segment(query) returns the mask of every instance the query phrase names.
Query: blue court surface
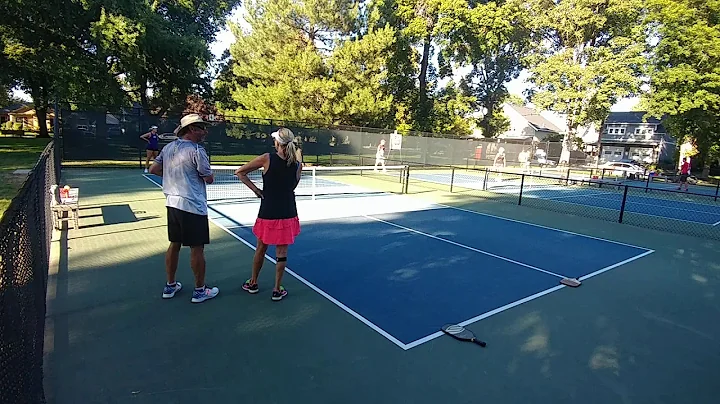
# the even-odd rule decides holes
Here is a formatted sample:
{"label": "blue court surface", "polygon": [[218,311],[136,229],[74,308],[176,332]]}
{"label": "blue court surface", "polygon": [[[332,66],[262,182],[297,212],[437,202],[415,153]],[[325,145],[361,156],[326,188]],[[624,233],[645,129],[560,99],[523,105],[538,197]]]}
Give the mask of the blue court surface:
{"label": "blue court surface", "polygon": [[[641,186],[629,189],[624,209],[626,213],[633,213],[714,226],[720,225],[720,205],[714,198],[715,189],[708,187],[693,187],[693,192],[702,188],[703,195],[692,195],[676,192],[666,184],[651,184],[648,194],[644,191],[644,181]],[[550,200],[562,203],[620,211],[622,207],[623,191],[611,185],[605,187],[569,186],[553,183],[551,179],[537,179],[528,177],[528,181],[523,188],[523,198],[534,198]],[[519,175],[503,174],[504,181],[494,181],[499,178],[497,173],[490,173],[486,186],[484,172],[466,172],[456,171],[453,177],[448,173],[414,173],[410,172],[411,184],[413,180],[448,185],[452,182],[457,189],[464,188],[478,190],[485,188],[490,192],[511,195],[519,195],[520,189]],[[653,190],[666,190],[671,192],[664,193],[663,197],[651,197]],[[533,186],[532,181],[545,183]],[[576,179],[571,176],[570,180]]]}
{"label": "blue court surface", "polygon": [[[648,249],[459,209],[417,201],[405,196],[382,196],[376,197],[297,202],[303,231],[289,251],[288,273],[403,349],[409,349],[442,335],[439,328],[446,323],[468,324],[566,287],[559,283],[564,276],[584,280],[652,253]],[[251,228],[257,211],[257,204],[211,204],[211,220],[251,248],[256,244]],[[271,246],[266,256],[272,261],[275,254]],[[290,298],[299,291],[289,290]]]}

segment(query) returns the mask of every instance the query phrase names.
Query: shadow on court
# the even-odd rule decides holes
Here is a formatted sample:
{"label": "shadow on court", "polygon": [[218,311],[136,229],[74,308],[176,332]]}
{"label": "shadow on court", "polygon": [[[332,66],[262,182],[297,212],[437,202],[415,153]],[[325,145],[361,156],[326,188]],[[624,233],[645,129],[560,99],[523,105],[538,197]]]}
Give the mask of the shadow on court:
{"label": "shadow on court", "polygon": [[[49,275],[46,344],[46,387],[50,403],[189,403],[204,400],[220,403],[526,403],[678,403],[678,396],[691,403],[715,403],[720,390],[716,382],[720,365],[720,322],[713,321],[720,313],[720,245],[716,242],[486,200],[438,192],[411,196],[494,215],[654,249],[652,254],[592,278],[576,289],[565,288],[466,326],[489,344],[485,349],[443,336],[405,351],[292,276],[285,275],[289,296],[280,303],[270,301],[273,270],[266,260],[258,295],[249,295],[239,288],[249,274],[253,250],[212,224],[211,243],[207,248],[208,283],[220,287],[219,298],[197,305],[190,303],[192,280],[187,249],[182,250],[178,278],[185,288],[172,300],[161,300],[166,242],[164,201],[156,198],[161,191],[135,170],[64,170],[67,182],[82,189],[82,202],[95,207],[124,205],[149,217],[146,221],[124,221],[108,227],[82,227],[99,218],[81,218],[81,228],[66,230],[52,246],[57,269]],[[317,262],[317,275],[328,279],[343,273],[337,269],[348,264],[348,255],[338,254],[338,247],[362,250],[363,246],[328,242],[312,244],[325,249],[323,262]],[[468,259],[462,268],[434,259],[427,249],[411,249],[418,262],[445,264],[446,278],[456,271],[475,283],[487,280],[470,275],[477,260]],[[401,310],[408,302],[387,300],[385,311],[398,314],[394,322],[402,324],[408,316],[420,316],[433,302],[424,301],[416,311]],[[383,288],[342,282],[342,277],[336,281],[349,292],[369,300]],[[378,261],[368,272],[390,267],[393,249],[381,252],[363,251]],[[291,248],[288,267],[309,251]],[[442,291],[448,280],[438,275],[433,287]],[[408,287],[422,301],[421,289],[410,283]],[[466,297],[446,295],[443,303]],[[497,283],[497,288],[509,289],[512,285]],[[112,183],[109,194],[102,184]]]}

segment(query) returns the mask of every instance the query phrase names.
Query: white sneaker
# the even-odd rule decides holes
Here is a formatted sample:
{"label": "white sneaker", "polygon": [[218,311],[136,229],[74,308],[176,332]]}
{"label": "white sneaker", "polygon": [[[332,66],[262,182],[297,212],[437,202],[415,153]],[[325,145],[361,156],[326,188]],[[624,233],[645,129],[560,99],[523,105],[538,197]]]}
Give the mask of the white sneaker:
{"label": "white sneaker", "polygon": [[177,283],[173,286],[166,284],[164,288],[162,297],[165,299],[173,298],[175,294],[182,289],[182,284],[179,282],[175,282]]}
{"label": "white sneaker", "polygon": [[148,173],[149,172],[147,168],[145,170],[144,168],[144,173]]}
{"label": "white sneaker", "polygon": [[216,287],[209,288],[206,286],[201,289],[194,289],[191,301],[194,303],[200,303],[213,298],[217,296],[220,290]]}

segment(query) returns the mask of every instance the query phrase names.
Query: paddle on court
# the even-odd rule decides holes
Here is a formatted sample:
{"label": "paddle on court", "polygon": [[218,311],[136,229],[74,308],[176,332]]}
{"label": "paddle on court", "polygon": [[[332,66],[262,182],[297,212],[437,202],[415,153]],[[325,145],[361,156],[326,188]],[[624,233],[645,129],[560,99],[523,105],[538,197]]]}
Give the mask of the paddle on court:
{"label": "paddle on court", "polygon": [[475,343],[485,348],[486,342],[476,339],[473,332],[459,325],[447,324],[442,326],[442,331],[456,339],[463,341],[467,341]]}

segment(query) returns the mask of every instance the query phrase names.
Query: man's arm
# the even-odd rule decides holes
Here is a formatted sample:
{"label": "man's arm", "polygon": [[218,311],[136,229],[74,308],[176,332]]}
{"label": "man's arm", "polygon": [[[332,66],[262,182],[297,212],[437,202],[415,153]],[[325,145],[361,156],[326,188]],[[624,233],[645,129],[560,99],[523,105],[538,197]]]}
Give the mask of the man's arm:
{"label": "man's arm", "polygon": [[150,173],[162,177],[163,173],[163,153],[165,149],[163,149],[158,155],[153,162],[149,170]]}
{"label": "man's arm", "polygon": [[208,156],[204,148],[200,147],[198,148],[197,165],[197,170],[200,177],[204,180],[206,184],[212,184],[214,181],[214,175],[212,171]]}

